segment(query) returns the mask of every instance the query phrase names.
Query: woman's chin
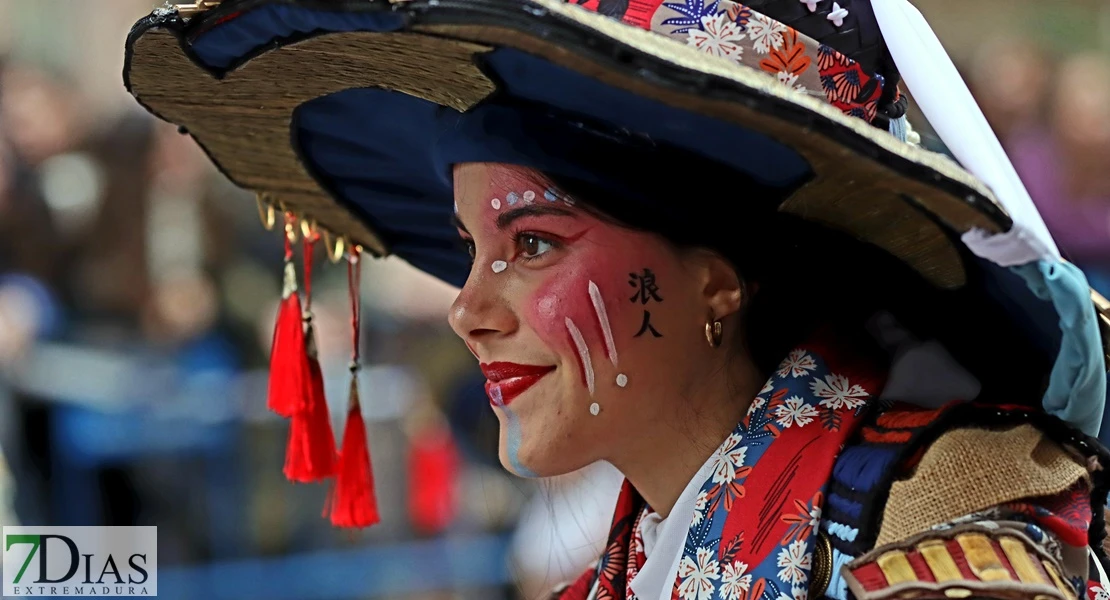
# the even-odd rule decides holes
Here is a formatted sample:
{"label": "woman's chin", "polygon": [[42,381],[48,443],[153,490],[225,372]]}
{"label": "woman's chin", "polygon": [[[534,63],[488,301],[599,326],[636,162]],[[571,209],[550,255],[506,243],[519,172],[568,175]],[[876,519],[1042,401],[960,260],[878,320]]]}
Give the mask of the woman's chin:
{"label": "woman's chin", "polygon": [[547,476],[545,473],[534,471],[531,465],[527,464],[516,456],[511,454],[507,449],[503,448],[500,452],[500,462],[505,470],[514,475],[525,478],[538,478]]}
{"label": "woman's chin", "polygon": [[564,449],[553,448],[549,446],[539,447],[525,443],[515,443],[511,435],[503,426],[501,441],[499,449],[499,459],[504,468],[511,473],[518,476],[528,478],[554,477],[569,473],[587,465],[590,461],[580,463]]}
{"label": "woman's chin", "polygon": [[501,431],[499,447],[499,459],[504,468],[517,476],[529,478],[545,477],[557,474],[552,472],[551,454],[543,444],[538,444],[539,440],[529,440],[526,435],[522,436],[519,425],[503,418],[501,422]]}
{"label": "woman's chin", "polygon": [[568,421],[565,413],[556,409],[564,398],[556,398],[543,394],[543,390],[532,389],[514,399],[510,407],[495,408],[500,425],[499,450],[500,463],[510,472],[523,477],[551,477],[568,473],[587,464],[591,448],[590,439],[573,433],[580,423]]}

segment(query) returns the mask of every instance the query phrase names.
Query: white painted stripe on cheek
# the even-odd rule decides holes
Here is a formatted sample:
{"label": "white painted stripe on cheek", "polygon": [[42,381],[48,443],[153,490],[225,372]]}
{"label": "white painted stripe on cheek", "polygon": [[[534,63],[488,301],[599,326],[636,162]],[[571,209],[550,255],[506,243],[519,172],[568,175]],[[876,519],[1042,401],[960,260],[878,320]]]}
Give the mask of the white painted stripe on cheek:
{"label": "white painted stripe on cheek", "polygon": [[579,354],[587,385],[590,394],[593,395],[595,387],[594,382],[594,373],[588,348],[580,331],[570,318],[566,316],[565,323]]}
{"label": "white painted stripe on cheek", "polygon": [[614,366],[618,366],[618,356],[609,320],[607,314],[599,289],[593,281],[589,281],[588,287],[589,295],[602,330],[605,344],[608,356]]}

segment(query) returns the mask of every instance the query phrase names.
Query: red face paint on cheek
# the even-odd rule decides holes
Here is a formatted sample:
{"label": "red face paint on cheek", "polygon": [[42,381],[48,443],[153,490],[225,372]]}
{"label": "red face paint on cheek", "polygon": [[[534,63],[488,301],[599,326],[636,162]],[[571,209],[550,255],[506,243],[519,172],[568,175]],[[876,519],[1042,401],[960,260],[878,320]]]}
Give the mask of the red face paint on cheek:
{"label": "red face paint on cheek", "polygon": [[[529,304],[531,309],[527,317],[528,323],[551,349],[564,356],[573,357],[578,364],[583,385],[593,392],[595,372],[607,364],[614,368],[619,368],[620,341],[623,330],[620,324],[627,321],[628,302],[621,302],[623,290],[629,271],[627,259],[614,257],[610,246],[604,252],[598,247],[586,246],[574,257],[573,266],[553,272],[531,297]],[[617,383],[622,386],[627,383],[627,377],[621,377]]]}
{"label": "red face paint on cheek", "polygon": [[[562,269],[552,273],[533,295],[529,304],[531,310],[526,318],[529,324],[545,344],[554,351],[565,356],[574,356],[582,372],[582,382],[585,387],[588,383],[588,377],[582,356],[568,327],[568,320],[581,332],[588,321],[589,299],[587,291],[588,275],[577,268],[570,271]],[[589,329],[583,337],[589,334]]]}

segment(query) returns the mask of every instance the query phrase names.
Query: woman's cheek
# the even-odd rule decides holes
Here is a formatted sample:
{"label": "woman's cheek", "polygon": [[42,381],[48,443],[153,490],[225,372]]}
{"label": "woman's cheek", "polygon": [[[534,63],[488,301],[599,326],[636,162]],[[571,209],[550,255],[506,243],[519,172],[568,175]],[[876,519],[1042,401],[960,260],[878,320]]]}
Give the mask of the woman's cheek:
{"label": "woman's cheek", "polygon": [[[628,276],[627,268],[617,265],[595,264],[591,268],[554,276],[539,287],[529,303],[531,310],[529,317],[531,327],[551,349],[577,363],[582,385],[592,395],[599,384],[598,373],[610,373],[619,368],[620,344],[622,337],[627,337],[629,305],[624,291]],[[623,387],[628,378],[618,375],[616,382]]]}

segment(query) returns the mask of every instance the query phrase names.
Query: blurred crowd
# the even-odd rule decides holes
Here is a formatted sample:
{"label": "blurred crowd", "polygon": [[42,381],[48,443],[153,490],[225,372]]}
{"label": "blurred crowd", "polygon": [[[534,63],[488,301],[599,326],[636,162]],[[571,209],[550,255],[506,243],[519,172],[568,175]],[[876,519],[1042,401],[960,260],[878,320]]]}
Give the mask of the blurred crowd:
{"label": "blurred crowd", "polygon": [[[135,107],[109,118],[91,110],[67,72],[15,59],[0,61],[0,450],[0,524],[157,524],[164,562],[190,564],[222,558],[230,541],[232,557],[280,555],[317,549],[481,533],[513,539],[514,584],[500,593],[530,597],[580,569],[598,550],[619,476],[605,465],[537,486],[507,477],[496,463],[497,426],[468,353],[444,324],[453,290],[393,260],[371,261],[363,275],[364,359],[372,368],[364,387],[383,523],[357,539],[337,533],[318,517],[324,489],[288,484],[280,475],[287,424],[264,413],[264,376],[280,288],[282,253],[279,234],[261,228],[253,198],[217,173],[191,139]],[[973,56],[956,58],[1066,256],[1086,270],[1094,286],[1110,296],[1110,58],[1105,54],[1056,55],[1023,37],[985,42]],[[317,334],[335,424],[344,405],[342,373],[350,352],[344,271],[320,259],[313,283]]]}
{"label": "blurred crowd", "polygon": [[1099,50],[1059,57],[1022,37],[997,38],[980,46],[966,64],[966,79],[1065,256],[1085,270],[1093,286],[1104,295],[1110,294],[1110,53]]}

